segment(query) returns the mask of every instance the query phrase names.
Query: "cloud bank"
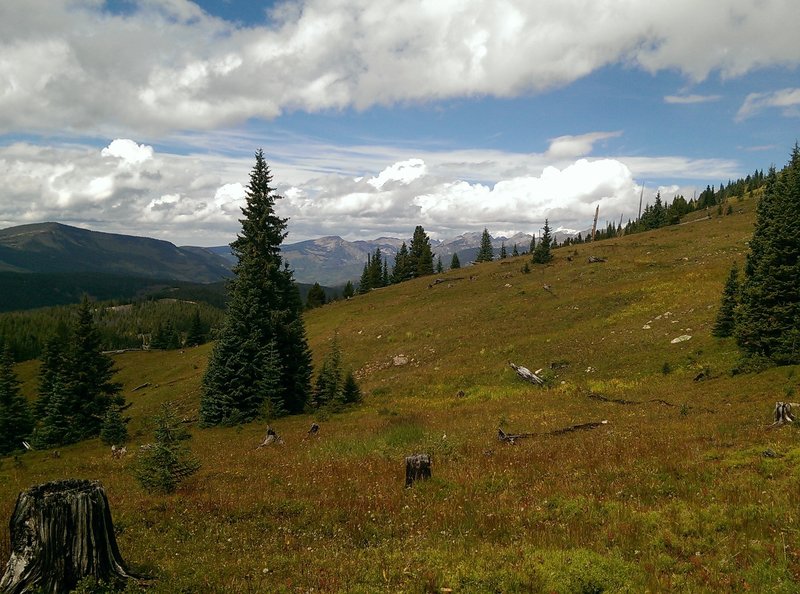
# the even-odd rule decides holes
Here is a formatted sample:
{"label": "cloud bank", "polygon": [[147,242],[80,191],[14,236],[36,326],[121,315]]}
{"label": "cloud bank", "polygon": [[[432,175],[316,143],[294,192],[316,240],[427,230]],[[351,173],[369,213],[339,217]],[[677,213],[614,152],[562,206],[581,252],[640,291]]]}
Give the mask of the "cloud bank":
{"label": "cloud bank", "polygon": [[[280,159],[270,163],[277,191],[285,197],[275,205],[279,215],[289,217],[289,242],[331,234],[353,239],[391,235],[405,237],[420,223],[434,237],[445,238],[487,227],[494,233],[533,232],[548,218],[554,227],[583,229],[589,226],[598,203],[604,218],[634,217],[643,178],[724,179],[737,177],[736,163],[723,160],[692,160],[680,157],[626,157],[586,158],[593,144],[617,133],[600,132],[553,139],[545,154],[526,154],[486,151],[420,152],[398,161],[365,163],[346,146],[331,156],[332,147],[323,147],[326,156],[350,171],[328,172],[315,169],[316,155],[307,151],[305,161]],[[152,236],[184,245],[219,245],[231,242],[240,228],[241,209],[252,160],[166,153],[130,139],[115,139],[105,147],[54,146],[45,148],[23,142],[0,148],[0,178],[5,182],[0,210],[0,227],[52,220],[84,226],[103,231]],[[668,200],[680,187],[660,187]],[[646,200],[660,188],[656,184],[647,183]],[[393,155],[398,151],[388,147],[377,154]]]}
{"label": "cloud bank", "polygon": [[511,97],[561,87],[608,65],[619,64],[652,72],[675,69],[691,82],[703,81],[713,72],[730,78],[767,66],[792,66],[800,63],[800,45],[796,40],[796,23],[785,16],[796,12],[795,0],[698,2],[687,0],[655,0],[651,2],[562,0],[439,0],[430,3],[411,0],[290,0],[277,4],[268,25],[247,27],[212,17],[188,0],[137,0],[124,15],[110,12],[101,0],[8,0],[0,4],[0,133],[45,131],[55,129],[108,136],[216,128],[256,118],[273,118],[288,111],[361,110],[375,106],[473,96]]}

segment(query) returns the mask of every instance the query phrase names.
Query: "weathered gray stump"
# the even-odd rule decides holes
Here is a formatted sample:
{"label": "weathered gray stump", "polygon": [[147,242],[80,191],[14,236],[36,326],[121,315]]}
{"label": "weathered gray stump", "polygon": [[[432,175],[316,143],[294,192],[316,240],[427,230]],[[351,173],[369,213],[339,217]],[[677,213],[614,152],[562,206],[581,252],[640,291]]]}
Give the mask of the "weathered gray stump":
{"label": "weathered gray stump", "polygon": [[11,555],[0,583],[0,593],[13,594],[35,591],[50,594],[66,593],[72,590],[81,579],[91,576],[106,581],[125,580],[131,577],[119,553],[108,503],[104,490],[98,481],[66,479],[32,487],[19,495],[10,523]]}
{"label": "weathered gray stump", "polygon": [[792,413],[793,407],[800,406],[796,403],[784,402],[776,402],[773,415],[774,419],[772,426],[779,426],[784,424],[793,423],[795,419]]}
{"label": "weathered gray stump", "polygon": [[427,454],[416,454],[405,458],[406,466],[406,474],[405,487],[409,489],[415,481],[429,479],[431,476],[431,457]]}

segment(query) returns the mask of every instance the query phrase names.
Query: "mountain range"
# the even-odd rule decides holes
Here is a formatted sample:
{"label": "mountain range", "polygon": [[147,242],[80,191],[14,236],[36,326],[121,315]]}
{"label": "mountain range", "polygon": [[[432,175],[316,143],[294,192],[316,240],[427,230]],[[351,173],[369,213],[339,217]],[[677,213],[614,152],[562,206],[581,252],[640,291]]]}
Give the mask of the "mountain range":
{"label": "mountain range", "polygon": [[[373,255],[378,247],[391,266],[403,242],[410,246],[411,239],[384,237],[371,240],[348,241],[338,236],[327,236],[320,238],[282,245],[282,254],[289,263],[298,282],[309,283],[317,282],[327,286],[342,286],[349,280],[357,283],[369,256]],[[449,268],[453,254],[457,254],[462,266],[474,261],[479,249],[482,236],[482,232],[469,232],[451,239],[431,242],[434,258],[441,257],[444,268]],[[520,254],[529,250],[532,235],[519,233],[509,237],[500,236],[492,239],[492,245],[497,256],[504,244],[510,256],[515,243]],[[234,258],[228,246],[207,248],[211,252],[235,262]],[[567,235],[559,232],[554,234],[555,239],[562,241]]]}
{"label": "mountain range", "polygon": [[216,282],[232,276],[229,261],[203,248],[187,247],[180,248],[169,242],[149,238],[92,231],[52,222],[12,227],[0,230],[0,272],[33,273],[91,273],[203,283]]}
{"label": "mountain range", "polygon": [[[229,246],[205,247],[185,246],[179,247],[167,241],[135,236],[99,232],[52,222],[14,226],[0,231],[0,273],[35,274],[90,274],[197,283],[215,283],[232,277],[231,269],[236,261]],[[368,257],[379,248],[391,266],[403,242],[410,246],[410,239],[383,237],[371,240],[348,241],[338,236],[328,236],[320,238],[282,245],[282,254],[294,271],[297,282],[304,284],[317,282],[328,287],[342,286],[349,280],[357,283]],[[462,266],[472,262],[479,249],[482,233],[472,231],[444,241],[431,240],[434,256],[441,259],[445,268],[449,268],[453,254],[457,254]],[[496,255],[504,244],[510,256],[515,244],[521,254],[530,248],[531,235],[519,233],[513,236],[492,238],[492,242]],[[555,233],[556,239],[561,240],[563,234]]]}

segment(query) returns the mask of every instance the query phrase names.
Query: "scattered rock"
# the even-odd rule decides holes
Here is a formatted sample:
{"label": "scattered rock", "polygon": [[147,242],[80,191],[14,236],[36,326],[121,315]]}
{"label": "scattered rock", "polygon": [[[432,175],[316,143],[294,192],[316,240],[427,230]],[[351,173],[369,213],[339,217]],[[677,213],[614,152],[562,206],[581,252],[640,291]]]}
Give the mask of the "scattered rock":
{"label": "scattered rock", "polygon": [[682,342],[688,341],[693,337],[689,335],[682,335],[680,336],[675,338],[671,340],[671,344],[676,344]]}
{"label": "scattered rock", "polygon": [[642,328],[643,330],[647,330],[651,329],[651,326],[648,324],[644,324]]}
{"label": "scattered rock", "polygon": [[398,355],[393,358],[393,365],[396,366],[402,366],[407,365],[409,361],[408,358],[403,355]]}

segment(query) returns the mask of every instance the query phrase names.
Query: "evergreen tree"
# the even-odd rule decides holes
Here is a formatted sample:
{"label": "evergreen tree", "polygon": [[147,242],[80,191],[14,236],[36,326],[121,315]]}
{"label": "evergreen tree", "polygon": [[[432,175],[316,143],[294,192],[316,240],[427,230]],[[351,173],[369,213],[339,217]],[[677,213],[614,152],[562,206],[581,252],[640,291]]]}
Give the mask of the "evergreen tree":
{"label": "evergreen tree", "polygon": [[512,251],[512,256],[515,257],[519,256],[518,248],[516,243],[514,243]]}
{"label": "evergreen tree", "polygon": [[543,231],[543,234],[540,240],[534,249],[532,257],[532,261],[535,263],[543,264],[551,261],[553,257],[551,253],[551,239],[549,223],[547,219],[546,219]]}
{"label": "evergreen tree", "polygon": [[88,297],[84,296],[78,311],[77,320],[71,337],[68,358],[64,367],[65,373],[62,382],[66,398],[73,408],[79,439],[98,436],[103,416],[111,404],[124,404],[124,399],[119,395],[121,384],[111,381],[115,372],[113,359],[102,352],[100,335],[94,323]]}
{"label": "evergreen tree", "polygon": [[344,287],[342,295],[346,299],[352,298],[355,294],[355,290],[352,281],[348,280]]}
{"label": "evergreen tree", "polygon": [[[201,422],[205,425],[250,421],[257,416],[265,402],[272,401],[289,414],[303,411],[310,392],[311,362],[302,315],[302,303],[290,269],[283,262],[279,248],[286,235],[286,220],[277,216],[274,211],[275,200],[279,197],[271,186],[272,177],[261,150],[258,150],[245,195],[247,204],[243,209],[242,232],[230,246],[238,259],[229,288],[229,303],[225,321],[213,350],[203,382],[200,409]],[[267,392],[269,386],[274,386],[277,394]]]}
{"label": "evergreen tree", "polygon": [[437,274],[440,274],[444,272],[441,256],[440,254],[437,258],[436,270]]}
{"label": "evergreen tree", "polygon": [[389,286],[390,282],[390,277],[388,265],[388,259],[384,257],[382,273],[381,286],[384,287]]}
{"label": "evergreen tree", "polygon": [[500,255],[500,259],[506,259],[508,256],[504,241],[501,245]]}
{"label": "evergreen tree", "polygon": [[312,309],[326,304],[327,298],[324,290],[318,282],[315,282],[309,290],[307,296],[306,305],[307,309]]}
{"label": "evergreen tree", "polygon": [[738,267],[735,262],[731,269],[723,291],[720,309],[717,315],[715,323],[712,330],[712,335],[718,337],[728,337],[732,335],[735,327],[735,312],[739,299],[739,290]]}
{"label": "evergreen tree", "polygon": [[341,404],[343,400],[343,391],[344,383],[342,375],[341,352],[338,343],[338,339],[335,335],[332,340],[330,349],[324,360],[316,381],[313,396],[313,404],[317,407]]}
{"label": "evergreen tree", "polygon": [[460,266],[460,261],[457,253],[453,253],[451,260],[450,268],[453,269],[460,269],[461,265]]}
{"label": "evergreen tree", "polygon": [[429,238],[425,232],[422,226],[416,226],[411,242],[409,250],[409,266],[411,277],[419,277],[433,274],[433,256]]}
{"label": "evergreen tree", "polygon": [[114,445],[119,446],[125,443],[128,439],[127,420],[122,415],[122,408],[118,405],[110,405],[104,416],[100,431],[100,435],[101,441],[107,445]]}
{"label": "evergreen tree", "polygon": [[206,342],[206,338],[204,328],[200,316],[199,308],[194,313],[188,333],[187,331],[186,345],[190,347],[200,345]]}
{"label": "evergreen tree", "polygon": [[183,442],[191,436],[181,424],[175,406],[171,403],[165,403],[155,418],[154,443],[150,444],[139,453],[134,467],[134,474],[141,485],[146,489],[161,493],[173,493],[177,488],[179,483],[199,469],[200,463]]}
{"label": "evergreen tree", "polygon": [[14,372],[12,352],[8,346],[3,346],[0,352],[0,456],[22,448],[22,439],[28,439],[33,428],[33,421],[30,409],[19,388],[20,383]]}
{"label": "evergreen tree", "polygon": [[488,232],[488,229],[485,228],[482,234],[480,247],[476,257],[475,262],[488,262],[493,260],[493,250],[491,242],[491,238]]}
{"label": "evergreen tree", "polygon": [[394,284],[407,280],[413,276],[411,266],[410,254],[407,246],[405,242],[403,242],[395,258],[395,262],[391,276],[391,282]]}
{"label": "evergreen tree", "polygon": [[48,339],[45,345],[41,358],[41,363],[39,373],[39,379],[38,396],[33,407],[37,418],[42,419],[45,415],[49,400],[54,390],[55,383],[60,375],[64,373],[65,357],[65,353],[67,349],[67,342],[63,335],[57,333]]}
{"label": "evergreen tree", "polygon": [[170,319],[163,323],[159,321],[153,333],[150,345],[152,349],[173,350],[181,347],[180,338],[178,332]]}
{"label": "evergreen tree", "polygon": [[352,370],[346,374],[342,391],[342,399],[344,404],[356,404],[362,401],[363,397]]}
{"label": "evergreen tree", "polygon": [[368,254],[367,258],[367,262],[364,266],[359,282],[358,289],[358,294],[366,294],[372,289],[371,276],[372,263],[371,262],[371,254]]}
{"label": "evergreen tree", "polygon": [[535,232],[532,236],[529,248],[529,254],[533,254],[534,251],[536,246],[536,243]]}
{"label": "evergreen tree", "polygon": [[[119,395],[121,384],[111,381],[115,372],[113,360],[102,352],[100,335],[95,325],[88,297],[84,297],[77,311],[77,316],[66,345],[54,340],[40,370],[40,394],[36,409],[42,422],[34,439],[41,446],[55,446],[97,436],[106,410],[113,404],[124,404],[124,399]],[[63,353],[56,350],[63,347]]]}
{"label": "evergreen tree", "polygon": [[735,335],[739,346],[745,354],[763,356],[779,364],[791,364],[800,362],[800,293],[797,280],[800,276],[800,243],[797,238],[797,231],[800,227],[800,148],[795,144],[790,161],[780,174],[776,173],[774,167],[769,170],[763,195],[757,207],[757,218],[746,261],[741,292],[741,302],[736,320]]}
{"label": "evergreen tree", "polygon": [[32,440],[34,445],[38,448],[43,449],[76,442],[81,438],[69,388],[65,386],[59,376],[55,381],[41,420],[40,426],[35,429]]}

